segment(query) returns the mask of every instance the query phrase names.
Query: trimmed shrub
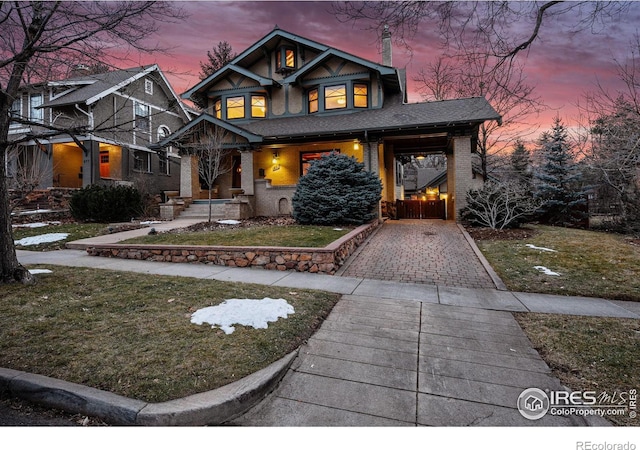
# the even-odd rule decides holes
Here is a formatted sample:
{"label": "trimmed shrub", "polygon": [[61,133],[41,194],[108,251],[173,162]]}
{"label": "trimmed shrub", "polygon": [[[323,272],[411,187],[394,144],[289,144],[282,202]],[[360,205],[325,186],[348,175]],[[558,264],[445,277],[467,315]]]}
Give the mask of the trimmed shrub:
{"label": "trimmed shrub", "polygon": [[127,186],[103,186],[95,184],[85,187],[74,193],[70,201],[70,207],[71,213],[76,220],[103,223],[128,221],[140,213],[142,205],[142,199],[140,194],[135,188]]}
{"label": "trimmed shrub", "polygon": [[377,211],[376,207],[381,197],[382,185],[380,180],[376,175],[364,170],[364,164],[358,162],[355,158],[337,153],[331,153],[312,163],[306,175],[301,176],[292,200],[293,216],[298,223],[305,224],[330,225],[335,224],[363,224],[377,217]]}

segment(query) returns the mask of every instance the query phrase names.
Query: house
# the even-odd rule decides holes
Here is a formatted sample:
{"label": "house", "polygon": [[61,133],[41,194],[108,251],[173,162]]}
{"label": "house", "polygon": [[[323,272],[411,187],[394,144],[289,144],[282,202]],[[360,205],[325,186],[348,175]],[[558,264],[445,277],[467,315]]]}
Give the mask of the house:
{"label": "house", "polygon": [[[391,37],[389,31],[384,32],[382,63],[374,62],[286,31],[277,27],[220,69],[185,92],[182,96],[204,106],[202,114],[158,145],[184,145],[209,129],[223,129],[226,136],[222,145],[232,151],[233,170],[219,178],[218,189],[221,198],[232,198],[232,192],[242,192],[233,199],[235,218],[290,214],[297,181],[313,161],[330,152],[338,152],[353,156],[381,178],[383,184],[382,203],[404,198],[401,160],[414,154],[445,153],[447,160],[448,195],[446,200],[447,216],[453,220],[464,205],[466,192],[472,185],[472,154],[476,146],[479,125],[488,120],[501,120],[499,116],[483,97],[437,102],[407,103],[405,71],[392,66]],[[206,196],[199,187],[194,156],[184,153],[182,159],[181,197],[195,200]]]}
{"label": "house", "polygon": [[14,177],[14,186],[20,177],[30,176],[36,180],[34,188],[79,188],[95,183],[144,182],[150,193],[179,189],[180,164],[178,155],[170,146],[157,153],[149,149],[149,145],[165,138],[188,122],[193,117],[173,90],[156,64],[143,67],[92,74],[83,74],[85,67],[79,67],[74,77],[26,86],[13,103],[9,139],[15,143],[8,165],[8,173]]}

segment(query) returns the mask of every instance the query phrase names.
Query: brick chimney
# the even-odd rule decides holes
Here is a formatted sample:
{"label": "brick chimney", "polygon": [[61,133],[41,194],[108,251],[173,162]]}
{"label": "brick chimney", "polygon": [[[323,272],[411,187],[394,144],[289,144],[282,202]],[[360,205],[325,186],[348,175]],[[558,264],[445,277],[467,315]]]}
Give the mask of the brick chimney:
{"label": "brick chimney", "polygon": [[392,66],[392,47],[391,34],[389,30],[389,26],[384,24],[384,29],[382,35],[382,64],[386,66]]}

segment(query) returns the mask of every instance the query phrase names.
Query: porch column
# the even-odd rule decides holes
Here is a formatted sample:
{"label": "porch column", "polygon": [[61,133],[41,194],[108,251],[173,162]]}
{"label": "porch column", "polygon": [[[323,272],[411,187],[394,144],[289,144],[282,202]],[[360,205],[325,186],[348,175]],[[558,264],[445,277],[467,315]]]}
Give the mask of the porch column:
{"label": "porch column", "polygon": [[185,198],[194,198],[194,195],[199,196],[200,186],[199,187],[198,164],[198,158],[192,155],[181,155],[180,182],[180,197]]}
{"label": "porch column", "polygon": [[468,135],[463,137],[455,137],[453,140],[453,153],[447,156],[447,175],[448,207],[447,215],[449,219],[459,221],[459,211],[466,206],[466,192],[472,188],[472,164],[471,139]]}
{"label": "porch column", "polygon": [[254,169],[253,152],[245,150],[240,152],[241,156],[241,187],[244,191],[244,195],[254,195],[254,184],[255,178]]}
{"label": "porch column", "polygon": [[82,181],[82,187],[88,186],[100,180],[99,163],[99,142],[92,140],[83,141],[83,144],[87,152],[83,152]]}

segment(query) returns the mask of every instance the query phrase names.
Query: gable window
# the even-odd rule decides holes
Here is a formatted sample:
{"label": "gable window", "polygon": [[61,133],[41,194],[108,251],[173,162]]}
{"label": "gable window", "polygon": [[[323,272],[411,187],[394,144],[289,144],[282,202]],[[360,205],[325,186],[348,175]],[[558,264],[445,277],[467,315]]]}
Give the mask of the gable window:
{"label": "gable window", "polygon": [[296,67],[296,53],[294,49],[289,47],[280,47],[276,54],[276,71],[281,71],[294,70]]}
{"label": "gable window", "polygon": [[148,94],[152,95],[153,93],[153,81],[146,79],[145,80],[145,93]]}
{"label": "gable window", "polygon": [[140,172],[151,172],[151,162],[150,153],[142,150],[138,150],[134,152],[134,170]]}
{"label": "gable window", "polygon": [[148,133],[150,132],[150,110],[149,106],[136,102],[134,107],[135,111],[135,128],[141,131]]}
{"label": "gable window", "polygon": [[238,97],[230,97],[226,99],[226,107],[227,119],[240,119],[245,117],[245,99],[243,95]]}
{"label": "gable window", "polygon": [[326,110],[339,109],[347,107],[346,94],[346,85],[342,84],[343,85],[328,86],[324,87],[324,106]]}
{"label": "gable window", "polygon": [[318,94],[318,89],[316,88],[317,89],[313,89],[308,92],[308,107],[309,113],[314,113],[318,112],[318,108],[319,104],[318,103],[319,99]]}
{"label": "gable window", "polygon": [[354,91],[353,95],[354,101],[354,108],[368,108],[368,86],[365,84],[354,84]]}
{"label": "gable window", "polygon": [[222,117],[222,109],[221,104],[222,106],[222,101],[219,99],[217,99],[214,103],[214,109],[213,107],[214,116],[219,119],[223,118]]}
{"label": "gable window", "polygon": [[38,108],[43,104],[43,98],[42,94],[31,94],[29,101],[29,116],[30,120],[35,121],[42,122],[44,117],[44,111],[42,108]]}
{"label": "gable window", "polygon": [[266,117],[266,97],[262,95],[251,95],[251,117],[262,118]]}

